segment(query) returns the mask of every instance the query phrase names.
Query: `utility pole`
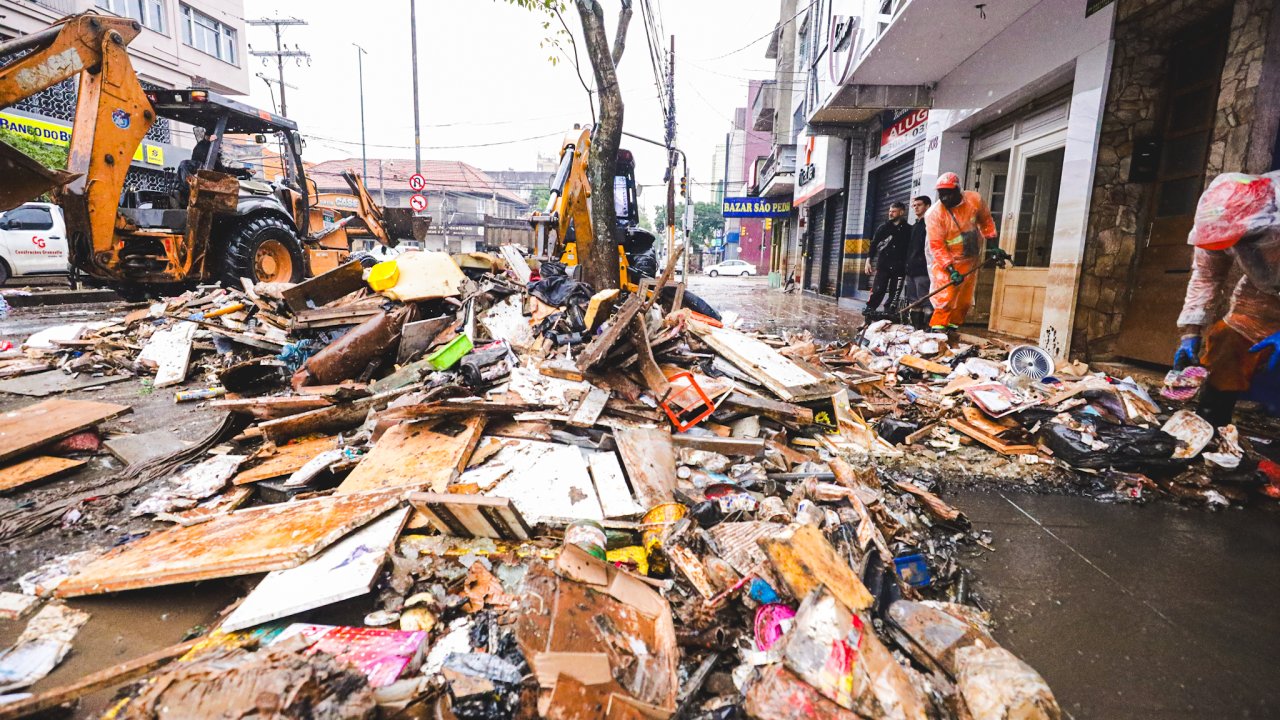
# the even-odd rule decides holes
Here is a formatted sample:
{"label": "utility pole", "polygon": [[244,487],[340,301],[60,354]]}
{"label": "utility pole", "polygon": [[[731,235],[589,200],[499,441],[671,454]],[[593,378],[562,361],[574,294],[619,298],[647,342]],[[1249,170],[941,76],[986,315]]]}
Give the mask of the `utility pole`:
{"label": "utility pole", "polygon": [[362,62],[363,55],[368,54],[362,47],[355,43],[351,43],[357,50],[360,105],[361,133],[362,161],[362,181],[367,183],[368,179],[364,104],[363,85]]}
{"label": "utility pole", "polygon": [[411,44],[412,66],[413,98],[414,132],[415,172],[421,174],[421,147],[419,97],[418,60],[416,34],[416,0],[410,0],[411,22]]}
{"label": "utility pole", "polygon": [[667,192],[668,258],[675,250],[675,171],[676,167],[675,140],[674,72],[675,56],[675,37],[671,34],[667,71],[668,114],[666,118],[666,140],[668,151],[668,164],[667,171],[668,187]]}
{"label": "utility pole", "polygon": [[286,49],[282,42],[281,26],[291,26],[308,25],[307,21],[291,17],[289,18],[262,18],[254,20],[246,20],[247,24],[253,26],[274,26],[276,41],[276,51],[263,51],[249,50],[252,56],[265,58],[274,57],[277,63],[278,77],[277,83],[280,87],[280,114],[287,117],[286,87],[290,87],[284,82],[284,59],[288,57],[295,58],[300,67],[303,57],[310,66],[310,55],[306,51],[300,50],[296,44],[292,50]]}

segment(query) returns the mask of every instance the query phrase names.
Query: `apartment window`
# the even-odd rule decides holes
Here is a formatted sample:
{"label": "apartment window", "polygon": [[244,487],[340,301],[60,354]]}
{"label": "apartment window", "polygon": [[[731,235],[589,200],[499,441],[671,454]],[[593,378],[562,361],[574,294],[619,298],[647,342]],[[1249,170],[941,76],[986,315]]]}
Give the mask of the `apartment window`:
{"label": "apartment window", "polygon": [[235,29],[228,26],[201,12],[183,4],[181,8],[182,18],[182,39],[185,44],[228,63],[237,65],[237,42]]}
{"label": "apartment window", "polygon": [[117,15],[134,19],[138,21],[145,27],[161,33],[165,32],[163,0],[96,0],[96,6]]}

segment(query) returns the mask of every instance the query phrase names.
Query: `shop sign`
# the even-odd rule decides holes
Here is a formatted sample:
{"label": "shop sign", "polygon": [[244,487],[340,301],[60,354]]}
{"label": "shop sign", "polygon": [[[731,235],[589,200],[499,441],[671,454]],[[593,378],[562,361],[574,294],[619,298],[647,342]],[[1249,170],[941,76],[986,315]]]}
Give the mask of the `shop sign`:
{"label": "shop sign", "polygon": [[728,197],[723,200],[722,207],[722,215],[727,218],[756,218],[785,217],[790,214],[792,207],[791,201],[787,200],[779,201],[761,197]]}
{"label": "shop sign", "polygon": [[890,126],[882,131],[880,153],[880,157],[887,157],[923,138],[926,132],[928,116],[928,109],[918,109],[910,111],[896,119]]}
{"label": "shop sign", "polygon": [[[0,112],[0,129],[28,137],[44,144],[62,147],[69,147],[72,137],[70,125]],[[164,166],[164,147],[144,142],[134,150],[132,160],[158,166]]]}

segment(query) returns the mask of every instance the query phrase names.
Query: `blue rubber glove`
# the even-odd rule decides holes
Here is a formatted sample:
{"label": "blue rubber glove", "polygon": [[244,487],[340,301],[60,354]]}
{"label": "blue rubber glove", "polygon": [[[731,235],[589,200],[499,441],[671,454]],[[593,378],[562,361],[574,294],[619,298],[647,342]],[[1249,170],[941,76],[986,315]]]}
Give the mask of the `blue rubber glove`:
{"label": "blue rubber glove", "polygon": [[1280,367],[1280,330],[1259,342],[1251,348],[1251,352],[1262,352],[1270,349],[1271,354],[1266,367],[1269,372],[1276,372]]}
{"label": "blue rubber glove", "polygon": [[1189,335],[1182,338],[1175,354],[1174,362],[1173,366],[1175,370],[1181,370],[1189,366],[1200,364],[1199,358],[1201,350],[1201,339],[1199,335]]}

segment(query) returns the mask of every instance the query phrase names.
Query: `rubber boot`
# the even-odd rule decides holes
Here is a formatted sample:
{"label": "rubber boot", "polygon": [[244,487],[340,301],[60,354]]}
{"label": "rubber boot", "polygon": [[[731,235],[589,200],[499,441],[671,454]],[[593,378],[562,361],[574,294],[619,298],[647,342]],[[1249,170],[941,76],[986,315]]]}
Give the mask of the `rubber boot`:
{"label": "rubber boot", "polygon": [[1221,391],[1206,384],[1201,387],[1199,402],[1196,413],[1209,422],[1216,428],[1231,424],[1236,403],[1241,395],[1239,391]]}

